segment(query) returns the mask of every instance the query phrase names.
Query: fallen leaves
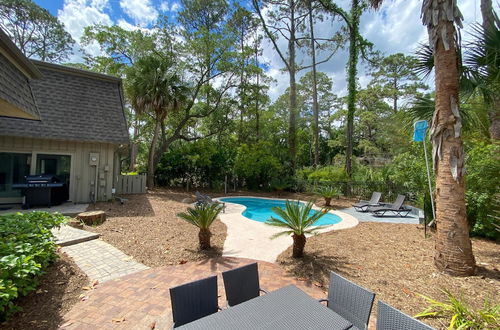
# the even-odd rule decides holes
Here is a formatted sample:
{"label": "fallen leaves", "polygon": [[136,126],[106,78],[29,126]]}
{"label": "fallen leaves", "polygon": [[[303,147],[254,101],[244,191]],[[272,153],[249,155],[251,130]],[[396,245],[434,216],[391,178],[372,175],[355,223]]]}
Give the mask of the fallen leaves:
{"label": "fallen leaves", "polygon": [[125,317],[115,317],[117,318],[112,318],[111,322],[112,321],[114,323],[121,323],[126,321]]}

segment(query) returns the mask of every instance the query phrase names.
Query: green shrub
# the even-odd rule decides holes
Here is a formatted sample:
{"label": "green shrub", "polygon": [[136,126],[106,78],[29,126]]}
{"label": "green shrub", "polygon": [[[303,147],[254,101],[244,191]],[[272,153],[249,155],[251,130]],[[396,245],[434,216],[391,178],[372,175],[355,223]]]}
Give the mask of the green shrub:
{"label": "green shrub", "polygon": [[50,214],[46,212],[32,212],[25,214],[17,213],[0,216],[0,321],[5,319],[19,308],[13,303],[16,298],[25,295],[36,288],[38,276],[42,274],[50,262],[56,258],[56,248],[51,229],[65,222],[65,217],[59,214]]}
{"label": "green shrub", "polygon": [[483,308],[476,310],[473,309],[466,304],[463,297],[459,298],[456,297],[447,290],[443,290],[447,297],[447,300],[443,302],[427,297],[423,295],[419,295],[431,305],[422,312],[414,316],[417,318],[434,317],[444,317],[449,319],[450,321],[448,329],[500,329],[500,304],[492,305],[486,299]]}
{"label": "green shrub", "polygon": [[340,166],[326,166],[324,167],[320,167],[308,175],[308,180],[313,181],[347,181],[348,177],[344,168]]}
{"label": "green shrub", "polygon": [[283,175],[283,169],[279,160],[272,153],[273,148],[268,142],[260,142],[251,145],[243,144],[238,148],[237,155],[235,160],[234,169],[235,174],[244,179],[248,187],[252,189],[257,189],[268,188],[271,181]]}

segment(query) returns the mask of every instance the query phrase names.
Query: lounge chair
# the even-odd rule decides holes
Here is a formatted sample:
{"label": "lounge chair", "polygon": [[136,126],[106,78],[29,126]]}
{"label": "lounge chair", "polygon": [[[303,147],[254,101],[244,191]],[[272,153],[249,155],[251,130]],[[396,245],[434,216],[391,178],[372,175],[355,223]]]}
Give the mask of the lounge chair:
{"label": "lounge chair", "polygon": [[368,323],[374,300],[375,294],[331,271],[330,276],[330,281],[328,293],[328,299],[323,299],[319,301],[322,302],[327,301],[327,307],[331,309],[354,325],[351,329],[367,329]]}
{"label": "lounge chair", "polygon": [[222,273],[228,306],[233,306],[254,298],[259,297],[260,292],[267,293],[266,291],[260,288],[258,271],[258,267],[257,263],[254,263],[223,272]]}
{"label": "lounge chair", "polygon": [[433,330],[433,328],[407,315],[393,307],[379,300],[378,302],[377,315],[376,330],[398,330],[402,329],[413,330]]}
{"label": "lounge chair", "polygon": [[366,212],[370,206],[380,206],[381,193],[379,192],[373,192],[370,200],[368,201],[361,201],[352,205],[355,209],[356,211],[361,212]]}
{"label": "lounge chair", "polygon": [[385,216],[386,212],[391,212],[398,215],[402,217],[406,217],[411,211],[411,209],[403,205],[405,199],[405,195],[398,195],[395,202],[392,204],[388,204],[380,206],[370,207],[368,207],[368,211],[372,213],[376,216]]}
{"label": "lounge chair", "polygon": [[217,275],[181,285],[170,289],[170,295],[172,308],[173,328],[178,327],[201,318],[217,312],[218,310],[218,298]]}
{"label": "lounge chair", "polygon": [[197,205],[214,203],[221,204],[223,207],[223,214],[225,211],[225,204],[224,202],[216,201],[212,200],[212,198],[199,192],[200,191],[196,191],[195,193],[196,199],[196,203]]}

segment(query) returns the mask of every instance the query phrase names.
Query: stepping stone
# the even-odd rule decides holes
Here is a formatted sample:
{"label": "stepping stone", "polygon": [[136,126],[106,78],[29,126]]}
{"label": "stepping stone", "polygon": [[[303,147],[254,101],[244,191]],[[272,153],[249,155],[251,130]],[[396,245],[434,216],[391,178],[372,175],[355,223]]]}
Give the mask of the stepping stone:
{"label": "stepping stone", "polygon": [[55,228],[51,230],[56,239],[55,243],[61,246],[68,246],[92,240],[99,238],[99,234],[94,233],[79,229],[77,229],[67,225],[63,225],[59,228]]}

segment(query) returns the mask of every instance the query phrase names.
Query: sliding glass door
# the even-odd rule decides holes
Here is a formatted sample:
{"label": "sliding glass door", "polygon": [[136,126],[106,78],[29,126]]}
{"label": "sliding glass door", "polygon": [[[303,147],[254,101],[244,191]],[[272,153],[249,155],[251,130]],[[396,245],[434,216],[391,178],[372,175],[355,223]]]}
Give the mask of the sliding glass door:
{"label": "sliding glass door", "polygon": [[31,157],[32,157],[31,153],[12,153],[0,152],[0,203],[17,203],[21,202],[21,191],[18,189],[12,189],[12,184],[20,183],[24,183],[24,177],[30,173]]}

